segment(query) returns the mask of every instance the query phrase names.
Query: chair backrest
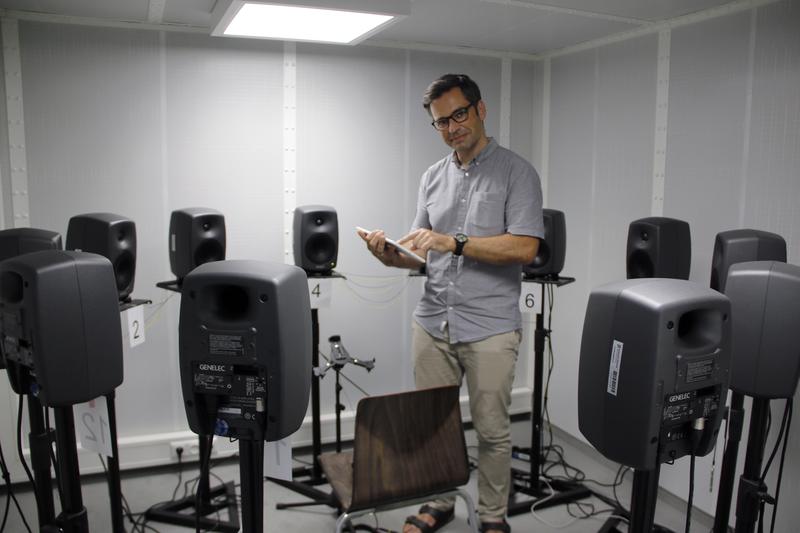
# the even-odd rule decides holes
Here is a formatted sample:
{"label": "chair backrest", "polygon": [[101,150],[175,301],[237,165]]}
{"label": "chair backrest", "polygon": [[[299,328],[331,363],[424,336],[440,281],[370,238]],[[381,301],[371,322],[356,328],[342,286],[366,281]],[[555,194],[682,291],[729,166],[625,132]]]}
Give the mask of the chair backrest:
{"label": "chair backrest", "polygon": [[434,494],[466,484],[469,479],[469,468],[459,403],[459,389],[456,385],[364,398],[357,405],[353,458],[353,495],[350,510],[362,509]]}

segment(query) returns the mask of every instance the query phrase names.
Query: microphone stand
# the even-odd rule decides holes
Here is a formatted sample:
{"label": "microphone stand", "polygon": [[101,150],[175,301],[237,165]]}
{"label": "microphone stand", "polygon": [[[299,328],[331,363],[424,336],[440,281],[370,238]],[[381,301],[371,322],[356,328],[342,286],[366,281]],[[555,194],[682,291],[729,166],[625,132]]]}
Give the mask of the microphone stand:
{"label": "microphone stand", "polygon": [[323,378],[329,369],[333,368],[336,376],[335,381],[335,400],[336,422],[336,452],[341,454],[341,412],[346,408],[341,404],[340,397],[340,393],[342,389],[340,382],[340,376],[342,368],[348,363],[363,367],[369,372],[374,368],[375,362],[374,358],[370,361],[365,361],[350,357],[349,353],[341,343],[341,339],[339,335],[335,335],[328,338],[331,345],[331,354],[330,358],[325,366],[316,367],[313,370],[316,377]]}

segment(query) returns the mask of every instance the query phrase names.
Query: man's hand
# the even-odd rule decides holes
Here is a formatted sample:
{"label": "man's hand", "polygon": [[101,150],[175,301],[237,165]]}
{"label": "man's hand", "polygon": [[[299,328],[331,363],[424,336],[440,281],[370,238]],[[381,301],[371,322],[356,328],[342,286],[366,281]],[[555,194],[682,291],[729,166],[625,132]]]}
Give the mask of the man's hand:
{"label": "man's hand", "polygon": [[384,230],[374,230],[368,233],[365,233],[361,231],[357,231],[358,235],[366,242],[368,250],[382,263],[387,266],[396,266],[396,261],[399,256],[398,252],[392,247],[386,245],[386,240]]}
{"label": "man's hand", "polygon": [[452,236],[435,232],[429,229],[421,228],[408,234],[397,241],[398,243],[407,247],[424,257],[428,251],[432,250],[443,253],[455,251],[455,240]]}

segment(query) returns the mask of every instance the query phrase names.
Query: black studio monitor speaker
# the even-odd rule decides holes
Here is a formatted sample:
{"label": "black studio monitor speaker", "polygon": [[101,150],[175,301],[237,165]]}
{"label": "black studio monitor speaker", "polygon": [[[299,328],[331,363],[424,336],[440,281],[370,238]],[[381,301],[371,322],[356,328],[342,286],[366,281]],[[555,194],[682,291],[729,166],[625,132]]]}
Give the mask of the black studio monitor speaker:
{"label": "black studio monitor speaker", "polygon": [[41,229],[31,228],[15,228],[0,231],[0,261],[27,253],[45,250],[62,250],[62,239],[59,233]]}
{"label": "black studio monitor speaker", "polygon": [[787,262],[787,249],[785,240],[781,236],[769,232],[751,229],[738,229],[721,232],[716,235],[712,259],[712,264],[710,284],[711,288],[725,293],[726,281],[730,267],[736,263],[754,261],[774,261]]}
{"label": "black studio monitor speaker", "polygon": [[[16,228],[4,230],[0,230],[0,261],[28,253],[45,250],[62,250],[62,239],[59,233],[46,230],[24,227],[26,228]],[[0,346],[0,369],[5,368],[2,346]]]}
{"label": "black studio monitor speaker", "polygon": [[337,263],[338,251],[338,219],[336,211],[333,207],[318,205],[298,206],[294,212],[293,228],[294,244],[293,248],[295,264],[310,274],[328,274],[334,269]]}
{"label": "black studio monitor speaker", "polygon": [[730,388],[736,392],[755,397],[771,399],[794,397],[800,375],[800,279],[800,266],[775,261],[758,261],[733,264],[728,272],[725,293],[731,300],[733,324],[733,350]]}
{"label": "black studio monitor speaker", "polygon": [[50,407],[64,407],[84,402],[112,392],[123,380],[122,342],[117,291],[113,268],[109,260],[102,256],[81,252],[48,250],[26,254],[0,262],[0,330],[4,343],[4,352],[12,387],[20,395],[34,392],[26,388],[35,385],[43,405]]}
{"label": "black studio monitor speaker", "polygon": [[195,268],[205,263],[224,260],[226,256],[226,235],[225,220],[223,214],[213,209],[198,207],[200,208],[189,208],[173,211],[171,215],[169,233],[169,254],[171,270],[178,280],[182,280],[185,276]]}
{"label": "black studio monitor speaker", "polygon": [[[730,300],[718,292],[691,282],[671,279],[639,279],[609,284],[592,290],[587,307],[581,343],[578,391],[579,429],[592,445],[609,459],[640,470],[653,470],[658,464],[690,454],[705,455],[713,449],[722,418],[728,385],[731,350]],[[691,436],[693,422],[702,417],[706,425],[696,445]]]}
{"label": "black studio monitor speaker", "polygon": [[691,240],[689,224],[685,221],[663,217],[651,217],[632,221],[629,227],[627,242],[626,263],[627,279],[650,278],[669,278],[689,280],[691,261]]}
{"label": "black studio monitor speaker", "polygon": [[295,266],[255,261],[236,260],[207,263],[190,272],[183,281],[179,331],[180,367],[184,403],[190,428],[200,435],[216,434],[246,440],[280,440],[300,428],[308,406],[311,372],[312,337],[310,305],[306,273]]}
{"label": "black studio monitor speaker", "polygon": [[119,300],[125,300],[129,297],[133,290],[135,279],[137,244],[135,223],[126,217],[110,213],[90,213],[73,216],[69,221],[66,242],[66,249],[94,253],[104,256],[111,261],[114,271]]}
{"label": "black studio monitor speaker", "polygon": [[564,267],[566,246],[566,225],[564,212],[557,210],[544,208],[543,213],[543,219],[545,231],[544,238],[540,240],[537,254],[533,262],[523,267],[523,272],[526,277],[557,277]]}

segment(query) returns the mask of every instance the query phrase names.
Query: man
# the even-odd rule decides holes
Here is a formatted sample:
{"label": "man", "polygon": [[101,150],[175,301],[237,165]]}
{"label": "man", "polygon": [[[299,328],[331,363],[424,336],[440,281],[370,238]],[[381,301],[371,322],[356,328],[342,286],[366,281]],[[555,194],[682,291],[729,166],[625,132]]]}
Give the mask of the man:
{"label": "man", "polygon": [[[397,242],[427,259],[425,291],[415,311],[412,343],[416,387],[421,388],[460,383],[466,376],[473,424],[478,436],[478,511],[483,532],[511,532],[505,517],[509,495],[511,450],[509,409],[516,362],[521,335],[521,318],[518,305],[522,265],[533,262],[543,233],[541,184],[534,168],[524,159],[499,145],[485,133],[484,122],[487,112],[477,84],[466,75],[447,74],[434,81],[424,93],[423,106],[433,119],[432,124],[453,152],[429,168],[421,178],[416,215],[411,232]],[[453,500],[439,500],[423,506],[418,515],[407,518],[403,533],[432,533],[453,519]],[[360,234],[371,252],[386,266],[417,268],[419,264],[387,244],[382,230]]]}

